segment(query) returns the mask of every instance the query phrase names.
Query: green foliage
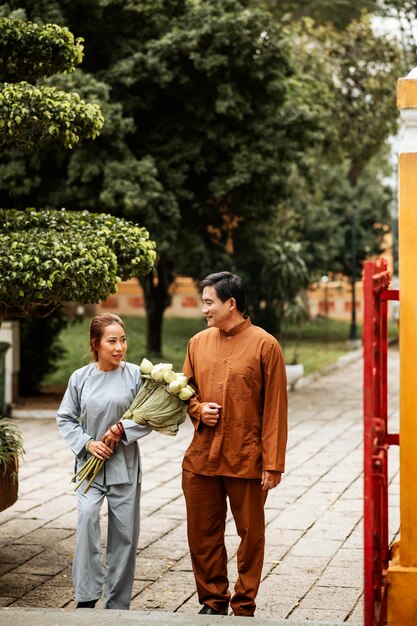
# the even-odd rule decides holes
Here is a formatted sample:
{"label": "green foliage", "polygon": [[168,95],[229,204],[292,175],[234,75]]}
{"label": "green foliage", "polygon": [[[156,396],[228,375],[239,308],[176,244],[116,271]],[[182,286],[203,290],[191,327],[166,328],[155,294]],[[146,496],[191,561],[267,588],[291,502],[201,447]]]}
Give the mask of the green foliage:
{"label": "green foliage", "polygon": [[[78,300],[82,302],[96,302],[114,291],[118,280],[151,271],[156,255],[154,243],[149,240],[148,232],[132,223],[104,214],[91,215],[87,211],[75,213],[69,211],[0,209],[0,322],[5,316],[20,317],[32,312],[45,316],[51,313],[65,300]],[[52,85],[36,87],[23,81],[15,84],[4,82],[0,89],[0,146],[6,147],[34,149],[53,140],[70,149],[81,138],[95,138],[103,125],[103,117],[97,104],[86,103],[78,94],[61,91]],[[0,44],[3,54],[2,79],[15,80],[24,77],[34,79],[62,70],[71,71],[82,58],[82,43],[65,28],[49,24],[41,26],[28,22],[0,19]]]}
{"label": "green foliage", "polygon": [[146,230],[124,220],[103,214],[92,215],[87,212],[77,212],[29,209],[22,211],[0,209],[0,316],[22,316],[34,310],[45,315],[56,309],[64,300],[77,300],[87,303],[96,302],[114,291],[118,280],[149,272],[153,265],[156,256],[154,243],[150,241]]}
{"label": "green foliage", "polygon": [[351,246],[352,222],[354,218],[357,234],[357,255],[359,263],[367,256],[379,253],[390,220],[389,213],[392,194],[383,179],[389,176],[387,137],[396,130],[398,117],[395,105],[395,82],[400,72],[400,56],[398,47],[387,37],[374,35],[367,17],[360,22],[352,22],[344,33],[329,26],[316,26],[309,21],[293,25],[293,60],[298,69],[298,81],[305,79],[316,84],[317,103],[326,113],[320,119],[332,129],[330,133],[323,133],[324,141],[308,144],[299,162],[292,165],[288,195],[281,204],[281,233],[301,243],[303,256],[313,280],[329,271],[345,273],[350,276],[352,271]]}
{"label": "green foliage", "polygon": [[11,145],[18,148],[32,149],[53,140],[62,143],[65,148],[72,148],[82,138],[89,138],[94,139],[99,133],[104,123],[104,119],[98,105],[84,102],[77,93],[66,93],[55,88],[46,86],[35,87],[25,82],[14,84],[4,83],[0,90],[0,147]]}
{"label": "green foliage", "polygon": [[279,19],[284,19],[293,21],[297,21],[305,17],[313,18],[318,24],[331,23],[337,28],[341,30],[345,28],[351,21],[360,19],[362,11],[374,12],[377,7],[377,0],[334,0],[304,0],[301,2],[298,0],[281,0],[278,2],[275,0],[251,0],[251,4],[264,7],[269,10]]}
{"label": "green foliage", "polygon": [[[99,199],[106,210],[117,211],[146,224],[153,237],[157,238],[160,252],[169,253],[170,261],[177,259],[175,247],[179,232],[199,224],[205,234],[207,225],[224,227],[224,213],[244,214],[256,204],[259,211],[268,212],[271,198],[280,192],[285,182],[285,149],[280,153],[271,147],[286,134],[285,122],[278,115],[285,96],[285,80],[289,72],[284,35],[264,13],[244,11],[241,3],[234,0],[230,2],[175,3],[165,2],[133,2],[122,7],[116,2],[97,3],[88,7],[73,2],[74,15],[82,11],[87,35],[86,69],[93,72],[112,87],[111,96],[123,103],[125,114],[135,121],[131,133],[125,136],[125,151],[118,143],[117,165],[114,158],[116,134],[109,138],[111,146],[98,142],[71,157],[70,194],[73,202],[81,195]],[[112,27],[109,20],[116,7],[122,30],[112,33],[111,44],[102,41],[104,32]],[[85,161],[96,167],[85,176]],[[63,7],[63,20],[75,18]],[[205,239],[209,245],[212,237],[206,235]]]}
{"label": "green foliage", "polygon": [[401,62],[399,46],[388,36],[374,34],[370,18],[365,17],[358,21],[351,22],[345,30],[341,32],[328,25],[318,27],[307,20],[294,27],[294,59],[301,73],[316,77],[328,95],[328,108],[331,115],[331,122],[336,129],[334,148],[341,161],[348,160],[350,168],[348,174],[351,185],[355,184],[368,162],[382,150],[388,137],[397,131],[398,117],[395,100],[396,80],[401,74]]}
{"label": "green foliage", "polygon": [[[30,19],[50,20],[52,15],[75,32],[85,36],[85,74],[78,73],[63,77],[63,85],[73,81],[90,90],[99,81],[109,88],[105,111],[118,115],[118,124],[92,144],[85,144],[73,154],[65,155],[50,150],[35,164],[32,157],[13,162],[36,187],[39,201],[45,206],[54,206],[58,197],[70,209],[82,206],[94,211],[103,210],[143,223],[158,242],[157,284],[149,277],[144,280],[151,325],[158,320],[169,301],[168,288],[174,273],[185,271],[199,277],[205,270],[209,259],[228,259],[226,247],[236,225],[253,218],[268,220],[275,209],[276,199],[285,194],[288,166],[300,153],[307,126],[316,125],[314,106],[307,105],[301,88],[296,106],[288,100],[288,84],[292,71],[288,56],[289,46],[285,31],[264,12],[247,9],[247,2],[214,0],[201,2],[150,0],[122,3],[118,0],[99,0],[93,3],[74,0],[71,4],[60,2],[35,2],[26,10]],[[4,166],[4,180],[14,180],[13,166]],[[12,9],[19,7],[17,1],[8,3]],[[14,185],[17,195],[24,188]]]}
{"label": "green foliage", "polygon": [[3,475],[9,467],[14,467],[15,460],[17,456],[24,454],[23,437],[21,432],[17,425],[7,419],[0,419],[0,471]]}
{"label": "green foliage", "polygon": [[[374,36],[367,17],[360,22],[351,22],[344,33],[330,26],[315,26],[310,20],[292,26],[292,60],[298,71],[289,80],[289,103],[297,102],[296,115],[288,106],[288,116],[295,128],[303,124],[306,140],[303,151],[289,166],[286,191],[277,203],[275,218],[265,223],[253,219],[241,224],[234,234],[234,261],[231,268],[243,272],[250,291],[251,312],[256,320],[271,332],[278,332],[287,307],[293,303],[298,290],[325,273],[337,271],[352,276],[351,240],[353,228],[356,234],[357,275],[361,261],[370,255],[379,253],[390,222],[389,212],[392,194],[383,179],[387,165],[386,138],[395,131],[398,117],[395,105],[395,81],[400,71],[399,48],[385,37]],[[291,254],[284,254],[283,242],[292,242],[288,250]],[[256,251],[255,255],[246,243],[250,237]],[[308,271],[300,272],[300,257]],[[316,124],[306,123],[310,116],[315,116]],[[301,110],[304,116],[302,123],[297,116]],[[278,273],[272,276],[274,266]]]}
{"label": "green foliage", "polygon": [[66,93],[50,86],[33,86],[28,82],[62,71],[73,71],[82,59],[82,39],[76,39],[68,29],[52,24],[41,26],[35,23],[5,18],[0,18],[0,147],[4,148],[9,146],[31,150],[52,141],[59,142],[66,148],[72,148],[81,138],[93,139],[99,134],[104,122],[99,106],[82,100],[78,93]]}
{"label": "green foliage", "polygon": [[[397,77],[396,46],[385,39],[376,39],[366,19],[356,23],[362,8],[373,8],[373,0],[348,4],[347,0],[267,3],[277,14],[292,13],[285,25],[259,9],[256,0],[130,0],[98,0],[89,4],[82,0],[34,0],[26,9],[29,19],[59,22],[86,38],[84,72],[53,78],[54,86],[74,85],[85,99],[99,93],[105,115],[111,122],[94,143],[82,145],[73,154],[49,147],[42,158],[12,158],[0,168],[3,185],[12,183],[15,196],[22,204],[34,188],[41,206],[81,207],[114,213],[144,224],[158,241],[157,282],[150,275],[143,280],[151,326],[161,323],[163,309],[169,302],[168,287],[175,273],[185,272],[199,278],[215,269],[228,268],[242,272],[250,285],[255,309],[268,293],[267,312],[274,312],[273,302],[293,299],[293,291],[283,294],[279,277],[282,250],[295,279],[286,283],[300,286],[300,268],[307,266],[311,276],[335,268],[348,268],[349,207],[355,202],[356,214],[364,224],[361,253],[378,248],[381,234],[372,225],[385,221],[387,200],[379,171],[375,174],[377,190],[357,201],[360,177],[372,177],[368,167],[395,126],[396,115],[393,81]],[[322,26],[291,20],[302,15],[314,16]],[[268,282],[269,263],[274,262],[279,272]],[[339,27],[350,25],[346,33],[326,24],[329,19]],[[9,10],[18,9],[20,0],[9,0]],[[368,211],[357,208],[371,201]]]}
{"label": "green foliage", "polygon": [[32,22],[0,18],[0,82],[15,82],[23,80],[32,82],[42,77],[65,71],[73,71],[76,65],[81,63],[83,56],[83,42],[82,38],[75,39],[73,35],[67,28],[63,28],[55,24],[47,24],[43,26]]}
{"label": "green foliage", "polygon": [[280,238],[280,232],[269,224],[262,226],[254,224],[252,228],[248,225],[254,239],[253,246],[248,250],[245,244],[249,235],[244,231],[238,231],[235,238],[235,256],[237,260],[239,271],[244,278],[248,296],[249,306],[248,310],[254,322],[260,325],[270,333],[278,335],[286,307],[295,301],[299,292],[307,287],[309,282],[309,273],[303,257],[301,244]]}

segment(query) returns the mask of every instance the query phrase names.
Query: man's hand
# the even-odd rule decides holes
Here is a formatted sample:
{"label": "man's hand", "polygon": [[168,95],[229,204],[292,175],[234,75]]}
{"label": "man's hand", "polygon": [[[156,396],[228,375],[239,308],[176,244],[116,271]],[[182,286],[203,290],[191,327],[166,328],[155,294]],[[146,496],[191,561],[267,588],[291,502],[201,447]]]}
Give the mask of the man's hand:
{"label": "man's hand", "polygon": [[217,424],[220,414],[221,405],[214,402],[207,402],[202,406],[201,413],[201,420],[205,425],[213,427]]}
{"label": "man's hand", "polygon": [[263,470],[262,475],[261,482],[262,490],[267,490],[275,488],[279,484],[281,480],[282,473],[277,471],[273,471]]}

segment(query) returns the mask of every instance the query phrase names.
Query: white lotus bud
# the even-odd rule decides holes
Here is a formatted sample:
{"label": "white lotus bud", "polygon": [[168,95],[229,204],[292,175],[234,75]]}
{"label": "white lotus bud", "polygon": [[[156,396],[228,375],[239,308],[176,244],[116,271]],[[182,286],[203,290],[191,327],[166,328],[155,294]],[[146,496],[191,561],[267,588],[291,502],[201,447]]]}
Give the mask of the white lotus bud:
{"label": "white lotus bud", "polygon": [[159,382],[164,380],[164,375],[165,371],[170,370],[172,369],[173,365],[168,363],[159,363],[153,367],[151,371],[151,375],[152,379]]}
{"label": "white lotus bud", "polygon": [[178,396],[181,400],[185,401],[191,398],[194,394],[194,390],[188,385],[182,389],[181,390],[178,395]]}
{"label": "white lotus bud", "polygon": [[183,378],[178,378],[178,376],[175,380],[170,383],[169,384],[169,389],[172,393],[177,394],[186,386],[187,382],[186,378],[184,376],[185,380],[185,382]]}
{"label": "white lotus bud", "polygon": [[144,357],[140,365],[140,370],[142,374],[150,374],[152,370],[154,364],[147,359],[145,358]]}
{"label": "white lotus bud", "polygon": [[176,380],[177,376],[175,372],[171,370],[166,370],[164,373],[164,378],[165,382],[169,384],[170,383],[175,380]]}

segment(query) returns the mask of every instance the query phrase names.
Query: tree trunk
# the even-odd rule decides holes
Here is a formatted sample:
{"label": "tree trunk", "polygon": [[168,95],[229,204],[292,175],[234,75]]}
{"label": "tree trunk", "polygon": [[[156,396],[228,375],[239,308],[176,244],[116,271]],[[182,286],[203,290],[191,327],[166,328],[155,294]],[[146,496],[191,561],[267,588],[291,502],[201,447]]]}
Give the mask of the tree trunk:
{"label": "tree trunk", "polygon": [[148,275],[139,277],[140,283],[144,291],[145,304],[147,315],[147,355],[149,358],[153,356],[162,357],[162,339],[163,317],[165,309],[171,304],[171,297],[168,290],[174,279],[173,268],[173,263],[161,255],[156,267],[156,272]]}

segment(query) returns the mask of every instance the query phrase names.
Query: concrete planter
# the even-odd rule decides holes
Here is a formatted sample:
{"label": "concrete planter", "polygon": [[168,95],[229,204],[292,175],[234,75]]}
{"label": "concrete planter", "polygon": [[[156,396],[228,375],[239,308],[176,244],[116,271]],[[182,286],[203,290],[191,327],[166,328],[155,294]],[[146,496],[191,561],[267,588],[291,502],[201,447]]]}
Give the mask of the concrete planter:
{"label": "concrete planter", "polygon": [[290,365],[286,365],[287,385],[293,390],[295,385],[298,380],[304,376],[304,364],[292,364]]}

